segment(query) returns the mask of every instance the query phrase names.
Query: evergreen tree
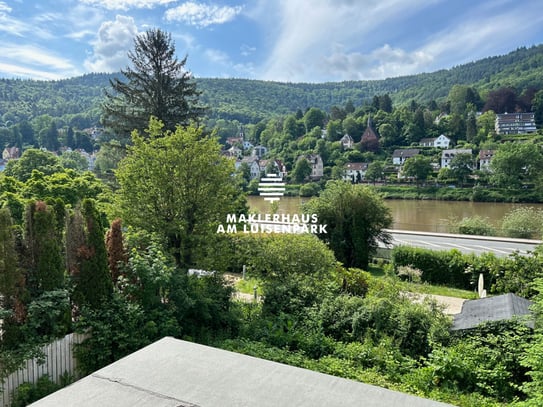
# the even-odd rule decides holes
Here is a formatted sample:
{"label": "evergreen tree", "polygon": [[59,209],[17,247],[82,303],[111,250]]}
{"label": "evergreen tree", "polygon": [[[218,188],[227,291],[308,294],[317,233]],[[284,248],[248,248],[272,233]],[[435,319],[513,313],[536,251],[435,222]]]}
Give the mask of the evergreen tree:
{"label": "evergreen tree", "polygon": [[204,108],[198,104],[199,92],[190,72],[186,71],[185,66],[187,57],[179,61],[175,55],[175,47],[170,34],[158,29],[150,29],[135,39],[134,50],[129,52],[128,56],[133,66],[120,71],[128,81],[124,82],[117,78],[110,81],[112,90],[106,92],[106,102],[102,105],[103,120],[105,125],[113,130],[118,136],[123,137],[127,140],[132,131],[136,129],[142,133],[147,126],[150,116],[156,117],[164,123],[165,129],[174,131],[177,125],[187,125],[192,120],[196,120],[203,114]]}
{"label": "evergreen tree", "polygon": [[66,138],[66,146],[72,149],[74,149],[76,148],[75,141],[74,132],[72,127],[70,126],[67,131]]}
{"label": "evergreen tree", "polygon": [[79,260],[79,271],[75,278],[74,297],[74,301],[78,306],[87,305],[93,308],[99,308],[102,303],[112,295],[112,284],[108,266],[108,258],[104,238],[104,229],[101,223],[100,215],[92,199],[84,199],[81,205],[81,213],[84,219],[85,235],[85,244],[78,250]]}
{"label": "evergreen tree", "polygon": [[34,146],[36,142],[34,130],[28,121],[25,120],[18,124],[18,128],[21,135],[21,141],[23,145],[30,145]]}
{"label": "evergreen tree", "polygon": [[106,245],[108,257],[108,263],[113,283],[116,283],[121,273],[120,268],[120,263],[127,263],[127,255],[124,248],[123,237],[121,226],[121,219],[116,219],[112,221],[112,223],[106,235]]}
{"label": "evergreen tree", "polygon": [[52,121],[49,127],[45,132],[44,136],[42,140],[42,147],[43,147],[50,151],[56,151],[60,148],[60,143],[58,139],[59,135],[57,127],[54,121]]}
{"label": "evergreen tree", "polygon": [[56,213],[53,207],[49,206],[44,201],[38,201],[28,205],[26,213],[25,226],[25,250],[28,264],[27,277],[27,283],[32,297],[36,297],[44,292],[62,288],[64,281],[64,268],[61,249],[61,243],[58,237],[58,222]]}
{"label": "evergreen tree", "polygon": [[17,289],[17,285],[20,281],[22,277],[18,262],[17,253],[15,247],[15,238],[12,227],[12,220],[10,212],[8,208],[0,208],[0,307],[9,310],[14,306]]}

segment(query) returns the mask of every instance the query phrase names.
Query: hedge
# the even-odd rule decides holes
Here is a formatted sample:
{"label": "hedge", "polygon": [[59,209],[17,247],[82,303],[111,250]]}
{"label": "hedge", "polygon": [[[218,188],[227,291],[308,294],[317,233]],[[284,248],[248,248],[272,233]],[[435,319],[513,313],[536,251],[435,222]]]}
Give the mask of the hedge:
{"label": "hedge", "polygon": [[418,269],[423,272],[421,277],[423,281],[433,284],[442,285],[463,289],[472,289],[473,273],[469,271],[468,267],[472,265],[473,256],[469,256],[463,255],[459,250],[441,251],[436,251],[427,249],[403,246],[398,246],[393,249],[392,254],[392,261],[395,272],[399,266],[410,266]]}

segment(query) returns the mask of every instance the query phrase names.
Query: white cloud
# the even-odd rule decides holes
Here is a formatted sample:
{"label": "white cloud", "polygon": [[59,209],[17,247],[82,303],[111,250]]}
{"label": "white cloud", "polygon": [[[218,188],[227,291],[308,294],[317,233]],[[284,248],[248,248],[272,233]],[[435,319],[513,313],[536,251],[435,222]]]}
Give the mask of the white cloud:
{"label": "white cloud", "polygon": [[133,48],[134,40],[138,33],[136,25],[133,18],[131,17],[117,15],[115,21],[109,21],[102,23],[98,32],[98,38],[93,43],[93,54],[83,63],[86,69],[93,72],[113,72],[125,67],[128,63],[128,59],[127,52]]}
{"label": "white cloud", "polygon": [[[362,53],[364,48],[370,49],[367,53],[373,48],[382,46],[387,40],[384,36],[394,32],[394,28],[398,21],[431,5],[442,0],[368,0],[363,2],[351,0],[336,1],[332,0],[316,0],[309,6],[305,0],[277,0],[273,9],[268,3],[260,2],[257,8],[249,11],[247,15],[260,21],[268,15],[275,26],[269,28],[276,31],[270,46],[272,50],[259,75],[266,79],[289,81],[305,81],[334,80],[338,78],[328,76],[324,79],[321,75],[327,68],[320,66],[325,59],[324,55],[331,52],[329,43],[351,44],[349,53],[342,63],[352,63],[360,65],[365,57]],[[381,44],[375,44],[377,35],[380,36]],[[352,72],[352,68],[345,69]]]}
{"label": "white cloud", "polygon": [[203,53],[209,63],[213,65],[216,72],[223,72],[217,76],[224,77],[240,77],[251,78],[255,77],[255,69],[253,63],[234,63],[226,53],[220,50],[212,49],[206,49]]}
{"label": "white cloud", "polygon": [[215,64],[228,65],[230,64],[230,59],[226,53],[222,51],[214,49],[207,49],[204,53],[207,59],[211,62]]}
{"label": "white cloud", "polygon": [[325,75],[334,77],[340,80],[359,80],[382,79],[388,77],[392,77],[417,73],[423,71],[433,60],[432,56],[422,51],[416,51],[408,52],[399,48],[394,48],[387,44],[366,54],[358,52],[345,52],[343,47],[338,44],[330,56],[324,57],[320,66]]}
{"label": "white cloud", "polygon": [[80,73],[69,60],[55,54],[51,51],[36,46],[16,44],[2,44],[0,47],[0,53],[3,57],[0,63],[0,71],[5,72],[8,76],[29,77],[40,79],[57,79],[61,77],[74,76]]}
{"label": "white cloud", "polygon": [[61,79],[67,77],[57,73],[34,69],[24,66],[5,63],[0,62],[0,73],[4,75],[1,76],[16,78],[30,78],[38,80],[56,80]]}
{"label": "white cloud", "polygon": [[69,60],[55,55],[50,51],[31,45],[9,44],[4,44],[0,46],[0,54],[9,57],[9,59],[28,64],[44,66],[48,66],[56,70],[70,70],[75,68]]}
{"label": "white cloud", "polygon": [[102,6],[103,7],[110,10],[127,10],[133,8],[146,8],[150,9],[156,6],[167,5],[178,0],[80,0],[85,4]]}
{"label": "white cloud", "polygon": [[[303,0],[256,0],[244,14],[258,23],[266,24],[269,54],[259,70],[258,77],[266,79],[295,82],[304,81],[327,81],[353,79],[379,79],[441,69],[510,51],[516,47],[534,43],[525,43],[539,31],[543,20],[540,0],[524,0],[516,7],[512,7],[515,2],[511,0],[487,0],[475,3],[469,8],[459,7],[456,3],[438,0],[313,0],[310,6]],[[437,25],[439,32],[431,31]],[[438,16],[439,25],[434,19]]]}
{"label": "white cloud", "polygon": [[489,10],[489,5],[484,5],[479,9],[474,9],[461,23],[445,29],[428,39],[427,43],[420,47],[422,52],[433,55],[437,61],[448,61],[450,65],[456,65],[482,58],[488,55],[496,55],[502,52],[508,52],[521,45],[535,45],[522,43],[522,38],[528,38],[532,33],[537,31],[543,22],[543,16],[540,12],[540,4],[532,4],[512,9],[508,7],[500,10]]}
{"label": "white cloud", "polygon": [[256,51],[256,47],[250,46],[246,44],[242,44],[240,48],[240,52],[242,56],[249,56],[252,54]]}
{"label": "white cloud", "polygon": [[4,12],[8,12],[8,13],[12,11],[11,7],[4,2],[2,1],[0,1],[0,13]]}
{"label": "white cloud", "polygon": [[233,20],[242,10],[242,6],[221,6],[210,4],[204,4],[188,1],[176,7],[167,10],[165,14],[166,21],[180,21],[198,27],[205,27],[216,24],[222,24]]}

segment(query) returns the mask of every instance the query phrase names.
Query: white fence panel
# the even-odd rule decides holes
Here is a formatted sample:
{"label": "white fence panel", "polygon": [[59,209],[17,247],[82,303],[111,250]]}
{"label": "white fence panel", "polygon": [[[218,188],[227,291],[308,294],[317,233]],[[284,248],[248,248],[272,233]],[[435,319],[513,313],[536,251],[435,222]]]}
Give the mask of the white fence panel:
{"label": "white fence panel", "polygon": [[23,367],[6,378],[2,384],[2,393],[0,393],[0,398],[3,407],[9,407],[12,392],[21,384],[25,382],[35,383],[40,377],[46,374],[56,383],[60,383],[60,378],[63,374],[67,373],[73,376],[77,376],[76,365],[76,361],[73,352],[73,345],[81,342],[85,339],[85,335],[73,333],[47,345],[42,348],[45,360],[41,365],[37,359],[27,360]]}

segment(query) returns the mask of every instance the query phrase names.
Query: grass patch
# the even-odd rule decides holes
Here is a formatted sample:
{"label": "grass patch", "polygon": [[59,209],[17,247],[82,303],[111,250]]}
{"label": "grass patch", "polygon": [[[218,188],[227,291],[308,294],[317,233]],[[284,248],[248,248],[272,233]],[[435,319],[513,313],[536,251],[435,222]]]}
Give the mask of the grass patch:
{"label": "grass patch", "polygon": [[249,294],[254,294],[254,288],[256,285],[257,289],[257,293],[260,297],[263,293],[262,290],[262,286],[261,281],[255,278],[247,278],[245,279],[241,279],[236,282],[235,285],[236,290],[242,293]]}
{"label": "grass patch", "polygon": [[[438,285],[433,285],[426,283],[412,283],[405,281],[399,282],[403,286],[402,290],[417,293],[439,295],[467,299],[477,299],[478,297],[477,292],[466,290],[444,286]],[[384,267],[372,263],[367,271],[375,278],[385,278],[389,276]],[[394,276],[390,276],[393,278],[398,278]]]}

